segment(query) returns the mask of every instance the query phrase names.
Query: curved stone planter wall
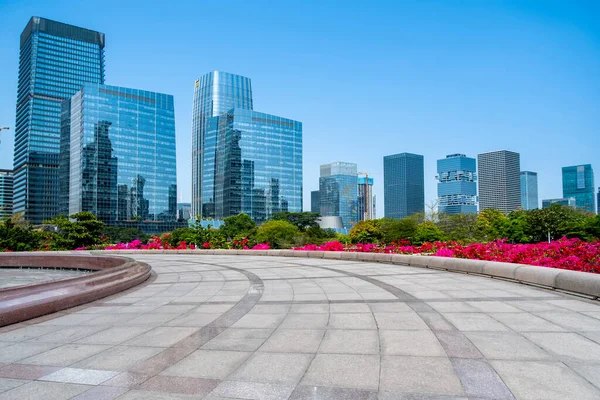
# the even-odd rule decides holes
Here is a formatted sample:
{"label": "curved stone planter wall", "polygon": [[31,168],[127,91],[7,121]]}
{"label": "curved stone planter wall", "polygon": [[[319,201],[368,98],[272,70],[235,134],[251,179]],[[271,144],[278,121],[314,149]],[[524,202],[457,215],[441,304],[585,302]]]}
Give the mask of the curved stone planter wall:
{"label": "curved stone planter wall", "polygon": [[[335,259],[387,263],[439,269],[472,274],[501,278],[538,286],[565,291],[598,299],[600,295],[600,274],[596,274],[519,264],[429,256],[392,254],[374,253],[278,250],[123,250],[109,252],[113,253],[128,254],[184,253],[189,254],[270,256],[301,257]],[[103,252],[91,252],[95,254],[107,254]]]}
{"label": "curved stone planter wall", "polygon": [[30,319],[90,302],[128,289],[145,281],[150,275],[151,269],[149,265],[128,258],[115,256],[93,256],[44,253],[17,253],[0,254],[0,267],[42,267],[73,269],[83,269],[95,271],[87,275],[75,278],[33,285],[21,286],[0,290],[0,327]]}

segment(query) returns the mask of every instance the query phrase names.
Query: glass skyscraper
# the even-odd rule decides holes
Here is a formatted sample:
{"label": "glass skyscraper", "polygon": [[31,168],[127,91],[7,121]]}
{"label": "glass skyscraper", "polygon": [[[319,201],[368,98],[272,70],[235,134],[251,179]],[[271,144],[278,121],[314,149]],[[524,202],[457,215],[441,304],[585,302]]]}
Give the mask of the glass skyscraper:
{"label": "glass skyscraper", "polygon": [[[192,138],[192,218],[205,213],[203,209],[204,198],[211,198],[212,194],[203,195],[204,181],[214,179],[214,166],[211,166],[209,172],[204,168],[209,161],[204,160],[207,153],[215,151],[214,142],[209,145],[205,143],[205,135],[210,118],[219,116],[234,108],[253,110],[252,88],[250,79],[242,76],[218,71],[213,71],[196,80],[195,84],[193,105]],[[209,154],[207,159],[214,160],[214,154]],[[206,146],[213,146],[207,150]],[[217,128],[213,125],[212,129]],[[213,124],[217,122],[213,120]]]}
{"label": "glass skyscraper", "polygon": [[[358,221],[367,220],[376,218],[375,211],[375,197],[373,194],[373,185],[374,181],[373,178],[359,177],[358,180]],[[368,184],[366,183],[368,178]]]}
{"label": "glass skyscraper", "polygon": [[518,209],[521,205],[520,162],[520,157],[519,153],[503,150],[479,154],[478,159],[479,204],[480,210],[491,209],[495,209],[507,213]]}
{"label": "glass skyscraper", "polygon": [[11,218],[13,209],[13,171],[11,170],[0,169],[0,221]]}
{"label": "glass skyscraper", "polygon": [[14,165],[14,212],[23,212],[26,219],[35,224],[40,224],[43,220],[54,217],[58,213],[59,195],[58,175],[61,127],[61,112],[62,102],[75,94],[85,82],[104,83],[104,34],[38,17],[32,17],[20,36],[20,53],[15,132]]}
{"label": "glass skyscraper", "polygon": [[401,153],[384,157],[384,213],[386,218],[404,218],[419,213],[424,213],[425,209],[424,182],[424,159],[422,155],[407,153]]}
{"label": "glass skyscraper", "polygon": [[209,118],[206,124],[202,188],[203,204],[203,217],[219,219],[245,212],[257,223],[262,223],[271,217],[274,213],[283,211],[298,212],[302,211],[302,126],[301,122],[246,109],[234,108],[218,117]]}
{"label": "glass skyscraper", "polygon": [[562,168],[563,197],[568,198],[573,197],[576,201],[576,207],[580,209],[594,213],[596,212],[595,195],[594,188],[595,190],[594,173],[592,167],[589,163],[584,165],[570,166]]}
{"label": "glass skyscraper", "polygon": [[320,212],[323,217],[336,216],[341,216],[343,227],[349,229],[358,221],[358,186],[357,165],[353,163],[339,162],[325,164],[320,166],[319,190],[320,194]]}
{"label": "glass skyscraper", "polygon": [[439,212],[450,214],[473,213],[477,213],[477,189],[476,160],[463,154],[448,155],[445,159],[437,160],[438,197],[439,199],[438,208]]}
{"label": "glass skyscraper", "polygon": [[536,172],[526,171],[521,171],[520,174],[521,196],[521,205],[524,210],[530,210],[539,208],[538,199],[538,180]]}
{"label": "glass skyscraper", "polygon": [[311,212],[318,213],[320,213],[320,193],[317,189],[316,191],[311,191]]}
{"label": "glass skyscraper", "polygon": [[[105,224],[127,226],[133,224],[149,232],[164,231],[175,228],[177,205],[175,131],[173,96],[141,90],[87,83],[71,98],[70,113],[64,113],[62,118],[68,118],[70,129],[63,130],[63,135],[68,134],[70,143],[68,168],[69,194],[68,210],[70,214],[85,211],[93,212]],[[153,229],[158,224],[162,224],[162,229]],[[61,169],[61,175],[68,173]]]}

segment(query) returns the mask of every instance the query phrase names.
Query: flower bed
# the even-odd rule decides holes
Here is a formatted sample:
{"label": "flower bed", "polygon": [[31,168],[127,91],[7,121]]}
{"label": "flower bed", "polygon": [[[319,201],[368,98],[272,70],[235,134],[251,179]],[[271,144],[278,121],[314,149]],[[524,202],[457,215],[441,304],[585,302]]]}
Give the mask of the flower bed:
{"label": "flower bed", "polygon": [[433,256],[461,258],[524,264],[595,273],[600,273],[600,242],[587,242],[577,239],[568,239],[564,238],[548,243],[544,242],[535,244],[510,244],[503,240],[486,243],[476,243],[465,245],[455,242],[437,242],[414,246],[404,242],[399,242],[388,245],[364,244],[357,244],[344,247],[340,242],[330,242],[320,246],[310,245],[294,249],[308,251],[347,251],[409,254],[424,254]]}
{"label": "flower bed", "polygon": [[[524,244],[511,244],[501,240],[485,243],[476,243],[465,245],[455,242],[443,242],[425,243],[421,245],[412,245],[407,241],[403,240],[388,244],[376,244],[370,243],[345,245],[337,241],[328,242],[321,245],[310,244],[292,249],[304,251],[336,251],[411,254],[421,254],[430,256],[449,257],[515,263],[595,273],[600,273],[600,242],[587,242],[577,239],[568,239],[564,238],[550,243]],[[159,237],[153,237],[149,244],[144,244],[137,240],[127,243],[121,243],[106,247],[105,250],[172,250],[195,249],[195,245],[181,241],[178,246],[171,246]],[[271,248],[269,243],[259,243],[249,249],[247,239],[240,241],[235,241],[230,244],[230,248],[249,250],[267,250]],[[207,242],[197,247],[208,249],[214,247],[211,243]]]}

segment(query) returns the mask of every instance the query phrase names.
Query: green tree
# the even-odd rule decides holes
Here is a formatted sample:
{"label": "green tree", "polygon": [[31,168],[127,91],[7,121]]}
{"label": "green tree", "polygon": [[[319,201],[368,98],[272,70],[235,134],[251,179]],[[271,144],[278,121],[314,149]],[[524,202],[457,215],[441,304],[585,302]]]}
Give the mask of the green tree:
{"label": "green tree", "polygon": [[354,243],[379,243],[383,237],[383,235],[379,228],[378,224],[378,220],[363,220],[355,224],[351,229],[349,233],[350,240]]}
{"label": "green tree", "polygon": [[172,246],[178,246],[180,242],[184,241],[189,244],[190,243],[197,243],[196,240],[195,233],[194,229],[187,227],[182,228],[178,228],[169,233],[169,235],[164,240]]}
{"label": "green tree", "polygon": [[137,239],[146,244],[150,236],[142,232],[139,228],[127,227],[105,226],[103,232],[103,234],[109,243],[125,243],[130,242]]}
{"label": "green tree", "polygon": [[440,241],[444,240],[445,238],[444,234],[441,229],[437,227],[435,223],[431,221],[425,221],[417,225],[416,229],[415,238],[414,242],[420,244],[420,243]]}
{"label": "green tree", "polygon": [[319,227],[317,220],[320,216],[320,213],[308,212],[277,212],[273,214],[272,220],[284,220],[289,222],[297,227],[299,231],[304,232],[310,228],[315,228]]}
{"label": "green tree", "polygon": [[482,234],[482,239],[486,241],[490,241],[504,238],[508,222],[507,216],[499,210],[491,209],[487,209],[480,212],[477,218],[477,222]]}
{"label": "green tree", "polygon": [[226,240],[232,240],[238,238],[248,238],[254,236],[256,229],[256,225],[250,216],[244,213],[241,213],[237,215],[224,218],[224,224],[220,228],[221,233],[223,234]]}
{"label": "green tree", "polygon": [[482,236],[482,231],[480,225],[478,225],[477,213],[468,213],[466,214],[453,214],[449,215],[445,214],[441,214],[439,219],[438,226],[449,240],[465,242],[473,242],[480,239]]}
{"label": "green tree", "polygon": [[599,214],[592,217],[587,218],[585,225],[585,229],[588,237],[590,238],[594,238],[600,240],[600,214]]}
{"label": "green tree", "polygon": [[77,248],[86,247],[101,243],[101,235],[104,228],[104,223],[98,220],[94,214],[90,212],[80,212],[70,216],[71,220],[63,215],[54,218],[44,223],[57,226],[57,232],[54,236],[54,239],[50,245],[53,250],[72,250]]}
{"label": "green tree", "polygon": [[556,204],[552,204],[550,207],[528,211],[527,216],[528,228],[527,232],[531,237],[533,242],[547,241],[549,236],[552,239],[558,239],[563,236],[572,237],[578,237],[582,239],[588,239],[588,233],[586,230],[586,214],[571,207]]}
{"label": "green tree", "polygon": [[0,251],[10,250],[11,251],[33,251],[39,249],[43,234],[32,229],[31,225],[27,224],[16,225],[12,219],[8,219],[1,223],[0,224]]}
{"label": "green tree", "polygon": [[299,232],[299,229],[294,225],[287,221],[281,220],[270,220],[258,227],[257,231],[256,238],[259,243],[269,243],[272,248],[290,248],[294,243],[295,239]]}
{"label": "green tree", "polygon": [[379,220],[378,225],[381,232],[383,241],[387,243],[403,239],[411,242],[414,241],[417,230],[417,217],[412,216],[401,219],[384,218]]}

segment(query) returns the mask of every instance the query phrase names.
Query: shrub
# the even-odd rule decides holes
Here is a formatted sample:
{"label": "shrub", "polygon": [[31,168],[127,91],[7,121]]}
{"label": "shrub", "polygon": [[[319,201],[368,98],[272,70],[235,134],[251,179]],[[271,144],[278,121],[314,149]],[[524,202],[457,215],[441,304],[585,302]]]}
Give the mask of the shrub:
{"label": "shrub", "polygon": [[293,245],[295,236],[299,233],[298,228],[289,222],[282,220],[272,220],[264,223],[257,229],[256,239],[260,243],[268,243],[273,248],[289,248]]}
{"label": "shrub", "polygon": [[381,241],[383,235],[379,229],[377,220],[363,220],[365,221],[360,221],[353,226],[349,233],[350,240],[354,243],[372,243]]}

